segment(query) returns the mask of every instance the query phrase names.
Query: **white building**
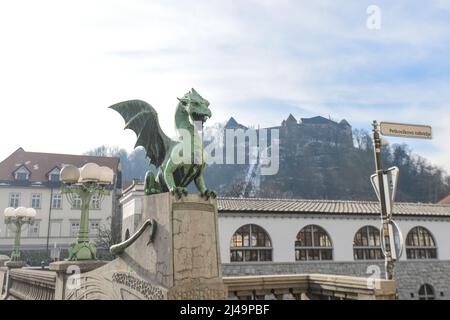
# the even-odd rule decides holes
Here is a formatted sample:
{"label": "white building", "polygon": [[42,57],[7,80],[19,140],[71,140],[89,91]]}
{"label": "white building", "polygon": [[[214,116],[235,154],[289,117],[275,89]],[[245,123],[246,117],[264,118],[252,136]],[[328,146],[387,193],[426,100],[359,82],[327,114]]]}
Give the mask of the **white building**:
{"label": "white building", "polygon": [[[118,158],[54,154],[45,153],[27,152],[20,148],[0,163],[0,208],[2,213],[5,207],[33,207],[37,210],[36,223],[23,231],[21,242],[23,251],[35,250],[44,252],[54,247],[65,249],[76,239],[80,224],[81,204],[78,200],[71,204],[61,193],[61,185],[59,181],[59,173],[63,165],[70,164],[80,167],[87,163],[92,162],[109,167],[115,172],[114,184],[110,194],[102,200],[93,198],[89,217],[91,236],[93,240],[97,235],[98,227],[102,225],[110,227],[113,217],[118,210],[117,205],[117,198],[120,194],[121,182],[120,164]],[[11,251],[14,240],[14,234],[4,223],[3,217],[0,221],[0,252],[7,254]]]}
{"label": "white building", "polygon": [[[336,274],[371,277],[384,277],[384,259],[380,244],[380,210],[377,202],[307,200],[246,199],[233,198],[218,199],[220,246],[224,275],[241,275],[317,273]],[[398,282],[398,291],[400,299],[450,299],[450,205],[399,203],[394,207],[394,216],[405,238],[405,251],[396,266],[395,278]],[[143,195],[142,185],[136,184],[125,190],[121,200],[123,211],[122,237],[126,238],[139,227],[142,210],[141,199]]]}

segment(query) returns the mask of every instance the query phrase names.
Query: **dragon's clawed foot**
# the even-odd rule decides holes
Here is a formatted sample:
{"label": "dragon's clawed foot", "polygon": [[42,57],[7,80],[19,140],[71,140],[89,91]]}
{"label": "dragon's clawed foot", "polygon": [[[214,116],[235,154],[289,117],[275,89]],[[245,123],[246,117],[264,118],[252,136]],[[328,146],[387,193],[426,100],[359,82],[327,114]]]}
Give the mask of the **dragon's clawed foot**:
{"label": "dragon's clawed foot", "polygon": [[170,190],[173,195],[177,196],[178,199],[182,198],[183,196],[187,196],[188,194],[188,192],[186,188],[182,187],[175,187]]}
{"label": "dragon's clawed foot", "polygon": [[206,189],[205,191],[201,193],[201,196],[205,198],[207,201],[210,197],[211,198],[215,199],[217,196],[216,192],[212,190]]}

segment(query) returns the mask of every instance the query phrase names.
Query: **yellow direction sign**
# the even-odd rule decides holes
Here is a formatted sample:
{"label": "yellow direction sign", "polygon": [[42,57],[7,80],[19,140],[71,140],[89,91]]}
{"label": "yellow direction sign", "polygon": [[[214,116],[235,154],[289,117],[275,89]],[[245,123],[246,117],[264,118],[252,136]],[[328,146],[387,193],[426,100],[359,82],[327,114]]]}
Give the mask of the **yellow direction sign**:
{"label": "yellow direction sign", "polygon": [[381,134],[387,136],[392,136],[409,138],[432,139],[432,126],[419,125],[405,124],[385,122],[380,122],[380,128]]}

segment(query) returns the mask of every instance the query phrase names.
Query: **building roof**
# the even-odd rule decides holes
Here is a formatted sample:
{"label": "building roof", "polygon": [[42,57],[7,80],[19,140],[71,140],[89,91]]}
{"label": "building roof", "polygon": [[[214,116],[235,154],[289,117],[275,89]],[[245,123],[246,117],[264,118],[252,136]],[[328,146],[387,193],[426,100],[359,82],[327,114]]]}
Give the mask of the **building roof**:
{"label": "building roof", "polygon": [[450,205],[450,195],[446,197],[438,202],[438,204]]}
{"label": "building roof", "polygon": [[[364,215],[370,215],[379,216],[380,212],[379,203],[375,201],[358,201],[336,200],[317,200],[295,199],[246,198],[218,197],[218,211],[222,213],[244,213],[293,214],[309,214]],[[407,216],[442,217],[450,217],[450,204],[437,204],[415,203],[397,202],[394,206],[394,215]],[[134,181],[132,185],[124,189],[123,196],[128,192],[135,191],[143,191],[143,181]]]}
{"label": "building roof", "polygon": [[344,126],[346,126],[351,127],[351,126],[347,120],[345,119],[343,119],[339,124],[339,125]]}
{"label": "building roof", "polygon": [[244,125],[240,124],[232,117],[230,117],[230,118],[226,124],[225,125],[225,129],[247,129]]}
{"label": "building roof", "polygon": [[335,124],[337,123],[333,121],[325,118],[321,116],[315,116],[317,117],[307,118],[301,118],[303,124]]}
{"label": "building roof", "polygon": [[79,155],[56,154],[50,153],[27,152],[22,148],[20,148],[0,163],[0,181],[11,181],[15,179],[13,174],[19,167],[24,167],[30,172],[29,181],[32,182],[40,182],[49,181],[47,176],[55,167],[62,168],[64,164],[69,164],[81,167],[85,164],[91,162],[95,163],[101,166],[106,166],[112,169],[117,174],[119,167],[120,158],[110,157],[103,157]]}
{"label": "building roof", "polygon": [[[284,214],[328,214],[351,215],[380,215],[379,203],[372,201],[349,201],[327,200],[310,200],[288,199],[270,199],[236,198],[218,198],[218,209],[220,212],[237,213],[261,213]],[[394,215],[413,216],[445,216],[450,217],[450,205],[445,205],[414,203],[396,203],[394,206]]]}
{"label": "building roof", "polygon": [[131,181],[125,181],[122,186],[124,196],[127,192],[135,190],[140,190],[140,191],[144,189],[144,181],[137,179],[135,179]]}
{"label": "building roof", "polygon": [[293,122],[297,123],[297,121],[293,115],[291,114],[289,114],[288,119],[287,117],[286,122]]}

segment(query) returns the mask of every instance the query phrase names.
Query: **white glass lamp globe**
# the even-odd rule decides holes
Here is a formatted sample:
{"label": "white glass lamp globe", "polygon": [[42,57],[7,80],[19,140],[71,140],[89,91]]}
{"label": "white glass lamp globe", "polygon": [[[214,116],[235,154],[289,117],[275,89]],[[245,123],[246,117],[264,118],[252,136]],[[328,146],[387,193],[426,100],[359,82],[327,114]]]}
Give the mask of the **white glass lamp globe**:
{"label": "white glass lamp globe", "polygon": [[15,209],[15,215],[18,217],[27,217],[28,211],[28,209],[24,207],[19,207]]}
{"label": "white glass lamp globe", "polygon": [[99,180],[101,183],[106,184],[111,184],[113,180],[114,176],[114,174],[113,170],[108,167],[102,166],[101,168],[100,166]]}
{"label": "white glass lamp globe", "polygon": [[99,181],[100,177],[100,166],[94,163],[87,163],[81,168],[80,169],[80,181],[84,182]]}
{"label": "white glass lamp globe", "polygon": [[35,218],[37,213],[35,209],[33,208],[29,208],[25,211],[27,211],[26,214],[27,217],[31,218]]}
{"label": "white glass lamp globe", "polygon": [[60,180],[65,183],[77,183],[80,178],[80,170],[76,167],[72,165],[67,165],[63,167],[60,173]]}
{"label": "white glass lamp globe", "polygon": [[4,216],[8,218],[11,217],[15,217],[15,208],[9,207],[4,210]]}

